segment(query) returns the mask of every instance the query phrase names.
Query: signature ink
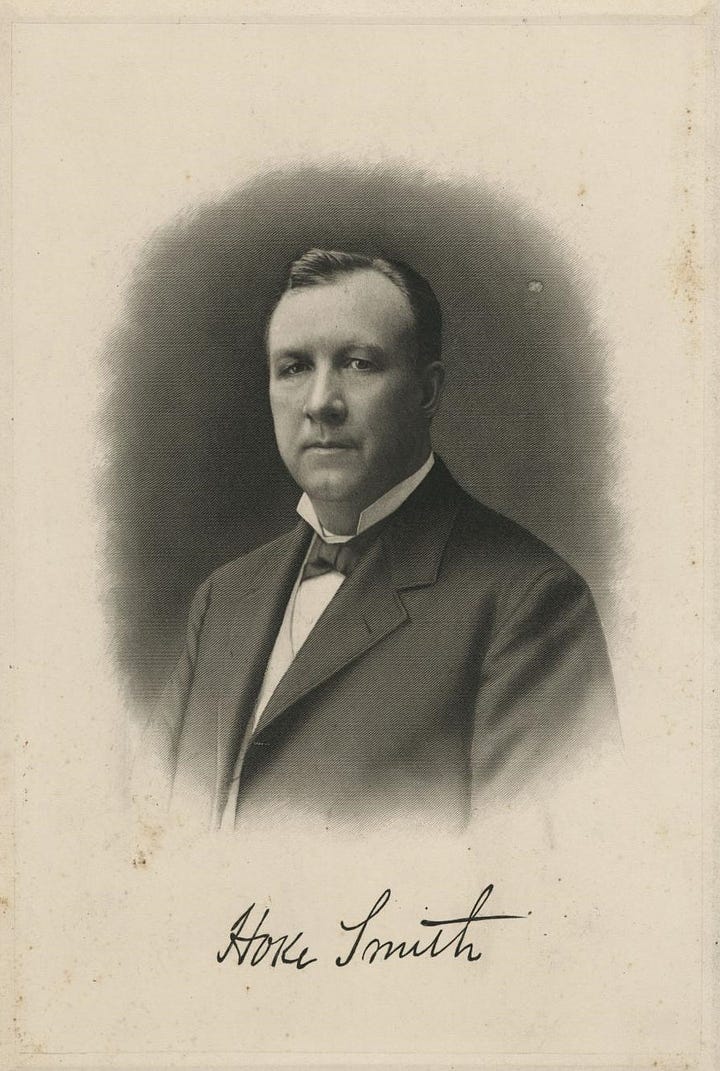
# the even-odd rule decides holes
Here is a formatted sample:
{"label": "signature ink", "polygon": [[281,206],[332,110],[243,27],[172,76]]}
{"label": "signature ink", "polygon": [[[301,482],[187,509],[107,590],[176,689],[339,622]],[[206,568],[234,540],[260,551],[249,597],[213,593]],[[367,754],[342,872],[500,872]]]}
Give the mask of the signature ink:
{"label": "signature ink", "polygon": [[[339,925],[346,934],[354,934],[349,950],[335,958],[335,966],[344,967],[355,961],[373,964],[377,960],[386,961],[394,957],[399,960],[426,956],[431,960],[448,953],[455,959],[463,958],[470,963],[478,962],[484,953],[475,947],[469,935],[475,923],[526,918],[526,915],[502,914],[484,914],[483,910],[494,890],[493,884],[488,884],[479,895],[469,913],[458,918],[420,919],[419,925],[433,931],[432,935],[417,936],[413,939],[375,936],[375,921],[391,900],[391,891],[388,887],[377,899],[367,914],[359,922],[351,923],[340,920]],[[319,961],[311,953],[308,945],[302,945],[303,930],[291,937],[288,933],[276,937],[264,929],[270,910],[265,907],[253,927],[254,901],[236,920],[231,927],[227,946],[216,954],[217,963],[222,963],[233,953],[232,962],[253,967],[265,962],[272,967],[289,966],[302,970]]]}
{"label": "signature ink", "polygon": [[291,939],[288,934],[277,937],[260,931],[270,911],[266,908],[250,936],[243,933],[246,925],[250,926],[250,916],[256,906],[254,902],[240,915],[231,928],[229,942],[224,952],[217,952],[217,962],[222,963],[233,949],[237,956],[237,965],[243,965],[247,959],[251,967],[257,966],[272,952],[269,962],[273,968],[279,965],[294,966],[300,971],[318,961],[311,957],[307,946],[299,950],[295,947],[303,937],[302,930]]}
{"label": "signature ink", "polygon": [[[436,920],[421,919],[419,925],[435,929],[433,937],[425,943],[420,937],[410,942],[389,937],[383,940],[367,934],[371,923],[383,910],[391,898],[391,889],[386,889],[377,900],[364,919],[357,923],[349,924],[341,920],[340,927],[348,933],[356,931],[355,939],[344,957],[338,956],[335,961],[338,967],[348,966],[355,958],[373,964],[379,955],[383,961],[395,956],[399,958],[428,956],[433,959],[452,949],[454,958],[460,958],[465,952],[468,962],[475,962],[481,958],[482,952],[476,950],[467,936],[471,925],[478,922],[526,918],[522,915],[491,914],[485,915],[480,913],[492,894],[494,886],[489,883],[481,893],[469,914],[461,918]],[[443,943],[445,933],[442,927],[460,927]]]}

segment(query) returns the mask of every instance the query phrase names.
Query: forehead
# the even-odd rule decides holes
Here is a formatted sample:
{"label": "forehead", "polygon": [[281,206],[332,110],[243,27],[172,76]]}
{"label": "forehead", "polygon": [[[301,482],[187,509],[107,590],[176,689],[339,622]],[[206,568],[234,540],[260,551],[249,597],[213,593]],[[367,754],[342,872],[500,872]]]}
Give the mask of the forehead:
{"label": "forehead", "polygon": [[414,327],[412,311],[405,296],[394,283],[375,270],[353,272],[328,282],[286,292],[271,315],[268,331],[268,349],[270,353],[286,348],[301,349],[359,343],[390,349],[402,343]]}

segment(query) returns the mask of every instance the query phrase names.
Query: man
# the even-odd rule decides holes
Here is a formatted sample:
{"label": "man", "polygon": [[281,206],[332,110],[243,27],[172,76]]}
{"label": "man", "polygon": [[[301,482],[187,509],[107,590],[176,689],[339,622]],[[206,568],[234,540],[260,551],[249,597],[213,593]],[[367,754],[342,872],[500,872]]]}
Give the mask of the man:
{"label": "man", "polygon": [[216,571],[198,590],[191,607],[186,646],[145,741],[172,789],[173,804],[198,813],[209,826],[240,829],[301,813],[329,822],[381,823],[394,815],[457,820],[547,784],[584,748],[591,752],[617,733],[612,682],[601,628],[586,584],[556,553],[515,524],[466,495],[431,448],[430,429],[442,392],[441,311],[428,282],[402,263],[356,254],[311,250],[295,263],[266,328],[269,392],[278,447],[284,463],[303,491],[295,529]]}

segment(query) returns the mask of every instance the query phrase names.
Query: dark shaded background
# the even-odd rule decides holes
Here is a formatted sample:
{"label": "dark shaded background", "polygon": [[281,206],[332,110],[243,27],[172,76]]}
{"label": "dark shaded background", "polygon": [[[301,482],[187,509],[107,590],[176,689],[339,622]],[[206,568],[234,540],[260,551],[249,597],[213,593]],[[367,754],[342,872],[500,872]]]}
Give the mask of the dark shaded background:
{"label": "dark shaded background", "polygon": [[195,588],[215,567],[291,527],[299,491],[285,471],[276,451],[267,396],[263,337],[264,319],[282,287],[289,263],[311,246],[380,252],[407,261],[430,280],[444,309],[447,383],[442,409],[434,426],[434,444],[461,482],[477,497],[520,522],[558,550],[588,581],[607,620],[619,526],[611,503],[613,426],[608,407],[602,345],[593,330],[578,272],[550,234],[496,192],[431,177],[399,166],[375,168],[346,167],[289,169],[265,174],[219,201],[172,221],[153,235],[130,283],[124,315],[105,354],[108,390],[102,423],[107,462],[101,474],[101,497],[108,524],[107,595],[120,670],[132,696],[144,705],[161,688],[181,645],[187,604]]}

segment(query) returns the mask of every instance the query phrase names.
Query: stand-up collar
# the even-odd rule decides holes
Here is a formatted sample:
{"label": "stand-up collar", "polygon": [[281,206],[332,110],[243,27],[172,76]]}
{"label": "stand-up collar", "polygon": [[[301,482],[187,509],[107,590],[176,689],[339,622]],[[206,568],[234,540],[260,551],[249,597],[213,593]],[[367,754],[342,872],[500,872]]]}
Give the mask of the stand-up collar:
{"label": "stand-up collar", "polygon": [[342,536],[334,534],[325,529],[319,519],[308,495],[304,492],[297,506],[297,512],[315,531],[326,543],[338,543],[345,542],[380,522],[395,512],[423,481],[434,465],[435,457],[432,450],[427,460],[417,471],[390,489],[361,512],[355,534]]}

